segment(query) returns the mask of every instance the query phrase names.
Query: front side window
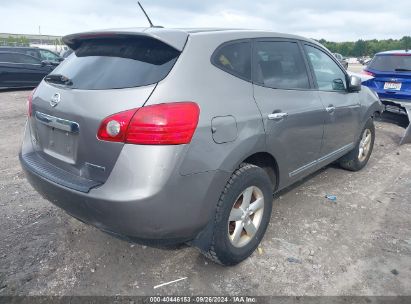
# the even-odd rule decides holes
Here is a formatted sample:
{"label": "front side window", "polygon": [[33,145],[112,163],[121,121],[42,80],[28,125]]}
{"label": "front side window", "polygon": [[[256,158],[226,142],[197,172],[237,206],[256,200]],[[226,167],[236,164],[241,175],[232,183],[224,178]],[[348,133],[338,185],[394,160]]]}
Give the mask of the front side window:
{"label": "front side window", "polygon": [[246,41],[240,42],[235,42],[224,45],[218,49],[213,56],[213,64],[219,68],[233,75],[249,81],[251,81],[251,46],[250,42]]}
{"label": "front side window", "polygon": [[38,50],[36,50],[28,49],[21,52],[22,53],[23,53],[30,56],[37,58],[41,60],[40,54],[39,54]]}
{"label": "front side window", "polygon": [[313,68],[319,90],[330,91],[345,91],[347,87],[345,74],[340,68],[327,54],[320,50],[314,47],[305,44],[305,49],[307,53],[309,61],[310,61]]}
{"label": "front side window", "polygon": [[41,57],[42,60],[53,61],[57,61],[59,57],[57,55],[50,51],[44,50],[39,50]]}
{"label": "front side window", "polygon": [[309,89],[310,87],[308,75],[304,61],[298,45],[296,42],[273,41],[264,41],[260,42],[256,42],[254,49],[255,66],[254,71],[254,81],[258,84],[268,87],[278,89]]}

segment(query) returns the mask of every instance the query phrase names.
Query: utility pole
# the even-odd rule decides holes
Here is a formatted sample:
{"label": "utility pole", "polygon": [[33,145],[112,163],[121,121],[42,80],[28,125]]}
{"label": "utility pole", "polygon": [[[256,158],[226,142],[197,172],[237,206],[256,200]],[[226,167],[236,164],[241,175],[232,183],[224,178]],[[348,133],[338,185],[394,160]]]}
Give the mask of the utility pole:
{"label": "utility pole", "polygon": [[40,25],[38,26],[40,38],[40,44],[42,44],[41,32],[41,28]]}

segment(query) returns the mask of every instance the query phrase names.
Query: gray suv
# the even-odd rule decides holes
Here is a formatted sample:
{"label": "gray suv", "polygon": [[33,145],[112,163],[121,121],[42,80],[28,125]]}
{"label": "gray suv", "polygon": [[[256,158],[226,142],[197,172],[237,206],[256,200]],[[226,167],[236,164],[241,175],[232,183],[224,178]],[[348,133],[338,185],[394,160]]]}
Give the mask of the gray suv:
{"label": "gray suv", "polygon": [[20,155],[20,161],[32,186],[47,199],[77,219],[118,237],[155,246],[185,243],[195,246],[210,259],[223,265],[233,265],[247,258],[261,242],[271,217],[273,194],[332,162],[338,161],[344,169],[356,171],[365,166],[372,152],[375,133],[372,115],[383,110],[377,96],[361,84],[360,78],[349,76],[334,56],[317,42],[297,36],[252,30],[224,30],[143,28],[81,33],[67,36],[62,39],[74,52],[41,82],[29,98],[29,115]]}

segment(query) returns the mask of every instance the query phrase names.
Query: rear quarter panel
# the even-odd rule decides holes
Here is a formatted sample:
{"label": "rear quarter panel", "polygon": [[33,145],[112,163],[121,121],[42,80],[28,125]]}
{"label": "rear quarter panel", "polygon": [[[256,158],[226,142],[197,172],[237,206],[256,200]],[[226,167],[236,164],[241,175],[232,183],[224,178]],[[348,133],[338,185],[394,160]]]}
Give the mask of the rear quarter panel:
{"label": "rear quarter panel", "polygon": [[[227,36],[210,36],[198,34],[189,37],[186,47],[172,70],[166,79],[160,82],[149,99],[147,105],[167,102],[186,101],[195,101],[200,107],[200,116],[198,126],[191,142],[186,148],[186,153],[179,172],[183,175],[215,170],[234,171],[241,161],[253,153],[265,150],[265,135],[261,115],[255,103],[253,96],[253,91],[251,83],[238,78],[221,70],[212,64],[210,59],[214,51],[219,45],[229,40],[240,39],[245,37],[233,37],[227,40]],[[213,139],[211,128],[211,122],[214,117],[232,116],[235,120],[238,134],[234,141],[217,144]]]}

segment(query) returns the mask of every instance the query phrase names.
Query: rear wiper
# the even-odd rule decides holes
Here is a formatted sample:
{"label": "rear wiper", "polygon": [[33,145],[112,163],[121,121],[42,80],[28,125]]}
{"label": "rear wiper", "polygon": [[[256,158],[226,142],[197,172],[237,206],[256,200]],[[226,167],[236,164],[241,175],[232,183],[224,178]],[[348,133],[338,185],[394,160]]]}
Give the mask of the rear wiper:
{"label": "rear wiper", "polygon": [[72,80],[63,75],[59,74],[50,74],[45,77],[45,81],[50,83],[66,85],[66,86],[70,86],[74,84],[73,83]]}
{"label": "rear wiper", "polygon": [[400,68],[396,68],[398,69],[395,69],[395,71],[402,72],[400,71],[406,72],[411,71],[411,69]]}

